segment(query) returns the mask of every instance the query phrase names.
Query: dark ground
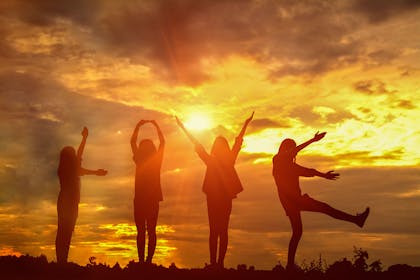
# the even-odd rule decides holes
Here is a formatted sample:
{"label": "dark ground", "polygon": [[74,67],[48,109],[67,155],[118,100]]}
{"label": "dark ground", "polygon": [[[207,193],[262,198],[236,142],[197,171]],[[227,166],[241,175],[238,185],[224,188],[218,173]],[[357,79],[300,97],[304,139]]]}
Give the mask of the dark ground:
{"label": "dark ground", "polygon": [[172,280],[181,279],[185,280],[194,279],[206,280],[214,279],[218,280],[231,279],[309,279],[313,280],[322,279],[393,279],[401,280],[410,279],[420,279],[420,268],[402,264],[393,265],[384,270],[379,260],[369,264],[365,263],[368,257],[367,252],[360,249],[355,251],[355,257],[352,262],[344,258],[328,266],[320,259],[302,267],[293,272],[288,272],[280,265],[275,266],[272,270],[255,270],[253,266],[240,265],[235,269],[217,269],[213,268],[191,269],[181,269],[172,264],[169,268],[155,265],[141,266],[133,261],[122,269],[118,263],[112,266],[95,262],[94,258],[90,258],[90,264],[83,266],[72,263],[61,265],[53,262],[49,262],[45,256],[34,257],[27,255],[18,257],[14,256],[0,256],[0,279],[74,279],[99,279],[103,280],[112,279],[124,280],[129,279],[168,279]]}

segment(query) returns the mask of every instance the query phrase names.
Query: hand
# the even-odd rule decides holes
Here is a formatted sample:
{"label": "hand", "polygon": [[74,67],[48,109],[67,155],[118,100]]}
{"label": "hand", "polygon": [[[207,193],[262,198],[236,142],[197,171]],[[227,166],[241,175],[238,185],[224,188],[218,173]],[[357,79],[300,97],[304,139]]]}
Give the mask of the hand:
{"label": "hand", "polygon": [[334,173],[334,172],[332,169],[330,172],[329,170],[326,174],[325,172],[325,178],[330,180],[334,180],[338,179],[339,175],[339,173]]}
{"label": "hand", "polygon": [[85,139],[88,135],[88,129],[85,127],[84,127],[81,133],[81,134]]}
{"label": "hand", "polygon": [[313,139],[314,141],[318,141],[322,139],[326,134],[326,132],[319,133],[319,131],[316,131],[318,132],[314,135]]}
{"label": "hand", "polygon": [[99,176],[105,176],[106,175],[108,171],[103,169],[99,169],[96,171],[96,175]]}
{"label": "hand", "polygon": [[141,120],[138,122],[138,126],[141,126],[150,121],[146,120]]}
{"label": "hand", "polygon": [[253,111],[250,117],[247,119],[246,118],[246,122],[245,120],[246,124],[250,124],[248,123],[251,122],[251,120],[252,120],[254,115],[254,111]]}

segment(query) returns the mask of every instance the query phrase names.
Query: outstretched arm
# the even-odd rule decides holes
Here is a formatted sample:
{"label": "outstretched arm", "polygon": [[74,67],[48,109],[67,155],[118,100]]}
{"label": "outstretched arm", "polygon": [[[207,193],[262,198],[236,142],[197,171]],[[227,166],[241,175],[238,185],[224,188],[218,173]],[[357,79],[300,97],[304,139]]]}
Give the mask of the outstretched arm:
{"label": "outstretched arm", "polygon": [[339,173],[335,173],[334,170],[331,170],[325,173],[321,173],[323,172],[315,171],[317,172],[316,176],[331,180],[335,180],[339,178]]}
{"label": "outstretched arm", "polygon": [[107,174],[107,170],[101,169],[94,170],[86,169],[82,167],[81,166],[79,173],[80,171],[80,176],[86,175],[90,175],[105,176]]}
{"label": "outstretched arm", "polygon": [[81,133],[82,135],[82,139],[77,151],[77,157],[79,161],[81,161],[84,149],[86,142],[86,140],[88,136],[88,129],[85,127],[84,127]]}
{"label": "outstretched arm", "polygon": [[141,126],[147,122],[148,121],[142,120],[138,122],[134,130],[130,141],[133,154],[135,154],[137,150],[137,141],[138,133],[140,126]]}
{"label": "outstretched arm", "polygon": [[295,152],[296,154],[301,150],[303,149],[312,143],[321,140],[326,134],[326,132],[319,133],[319,130],[314,136],[313,138],[297,146]]}
{"label": "outstretched arm", "polygon": [[155,126],[157,131],[160,143],[159,148],[159,150],[163,149],[165,144],[165,140],[162,132],[159,126],[155,120],[153,120],[149,121]]}
{"label": "outstretched arm", "polygon": [[178,126],[181,128],[190,140],[195,146],[195,149],[200,158],[207,164],[210,160],[210,155],[206,152],[204,148],[198,141],[198,140],[191,135],[180,120],[175,116]]}
{"label": "outstretched arm", "polygon": [[236,137],[239,138],[243,138],[244,135],[247,127],[248,125],[252,120],[254,115],[254,111],[253,111],[250,117],[245,121],[243,126],[238,136]]}
{"label": "outstretched arm", "polygon": [[183,131],[189,139],[194,145],[200,145],[200,144],[197,139],[193,137],[185,127],[181,121],[179,120],[177,116],[175,116],[176,120],[176,121],[178,125]]}
{"label": "outstretched arm", "polygon": [[234,153],[235,159],[238,154],[240,150],[242,145],[242,141],[247,127],[250,122],[252,121],[254,114],[254,112],[252,112],[251,116],[247,119],[246,120],[240,132],[237,137],[236,136],[235,142],[232,148],[232,152]]}
{"label": "outstretched arm", "polygon": [[339,178],[339,173],[336,173],[332,170],[325,173],[323,173],[315,169],[308,168],[297,165],[299,169],[299,175],[305,177],[312,177],[316,176],[331,180],[335,180]]}

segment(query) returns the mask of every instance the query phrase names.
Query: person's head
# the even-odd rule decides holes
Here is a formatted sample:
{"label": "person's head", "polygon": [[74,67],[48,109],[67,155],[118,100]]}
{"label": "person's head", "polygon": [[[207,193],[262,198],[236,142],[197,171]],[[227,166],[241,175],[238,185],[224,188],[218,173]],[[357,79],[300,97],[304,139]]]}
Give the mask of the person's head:
{"label": "person's head", "polygon": [[225,159],[229,156],[230,152],[230,150],[228,142],[223,136],[218,136],[214,141],[211,151],[211,155],[212,155],[219,159]]}
{"label": "person's head", "polygon": [[296,142],[292,139],[288,138],[286,139],[281,142],[278,152],[280,154],[289,156],[292,159],[294,159],[296,155],[295,147],[296,149]]}
{"label": "person's head", "polygon": [[141,140],[138,147],[137,154],[140,160],[143,161],[147,160],[149,158],[157,152],[157,150],[152,140],[148,139],[145,139]]}
{"label": "person's head", "polygon": [[66,146],[61,150],[58,171],[60,176],[66,174],[76,174],[77,172],[78,164],[77,159],[76,152],[74,148],[70,146]]}

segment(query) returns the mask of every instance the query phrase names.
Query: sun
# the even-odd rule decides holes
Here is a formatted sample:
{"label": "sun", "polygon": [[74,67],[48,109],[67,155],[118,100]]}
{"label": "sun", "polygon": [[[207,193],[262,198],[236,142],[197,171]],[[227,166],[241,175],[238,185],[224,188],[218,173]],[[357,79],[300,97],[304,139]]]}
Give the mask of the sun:
{"label": "sun", "polygon": [[211,119],[207,115],[203,113],[196,112],[189,115],[184,124],[186,128],[193,130],[199,131],[209,129],[212,127],[212,123]]}

